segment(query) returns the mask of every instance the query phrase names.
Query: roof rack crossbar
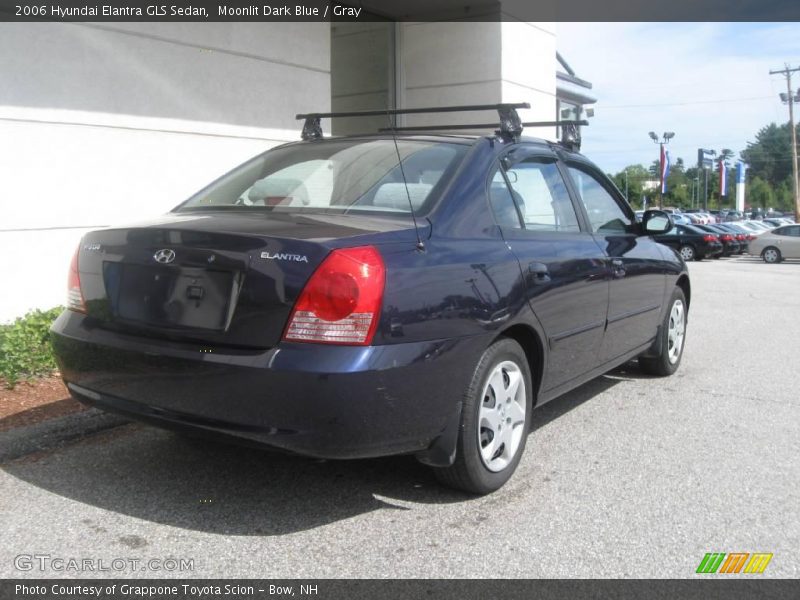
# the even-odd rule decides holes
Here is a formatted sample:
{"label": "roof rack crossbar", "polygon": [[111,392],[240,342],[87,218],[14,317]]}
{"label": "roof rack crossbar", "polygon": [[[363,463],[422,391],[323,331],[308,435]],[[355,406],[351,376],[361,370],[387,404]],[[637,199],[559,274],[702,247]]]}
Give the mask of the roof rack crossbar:
{"label": "roof rack crossbar", "polygon": [[[305,121],[302,132],[302,139],[307,140],[319,139],[323,136],[320,121],[323,118],[344,117],[364,117],[412,114],[464,112],[487,110],[497,110],[500,121],[500,132],[517,138],[522,133],[522,123],[516,111],[520,109],[530,108],[530,103],[501,103],[499,104],[451,106],[418,108],[357,111],[297,114],[296,119]],[[406,128],[386,128],[386,131],[398,131]],[[462,126],[447,126],[448,129],[465,128]],[[444,129],[445,126],[437,126],[433,129]],[[495,124],[491,124],[480,128],[497,126]]]}
{"label": "roof rack crossbar", "polygon": [[499,103],[501,104],[471,105],[398,109],[373,110],[338,112],[297,114],[295,119],[300,120],[315,117],[326,118],[339,117],[378,116],[411,114],[462,112],[486,110],[517,109],[530,108],[530,103]]}
{"label": "roof rack crossbar", "polygon": [[[459,124],[426,126],[392,127],[381,128],[377,131],[382,132],[386,132],[395,131],[400,132],[429,131],[471,129],[488,129],[496,126],[496,123],[484,123],[482,124]],[[564,120],[560,121],[523,122],[519,124],[524,127],[551,127],[571,125],[583,126],[590,124],[585,120]]]}

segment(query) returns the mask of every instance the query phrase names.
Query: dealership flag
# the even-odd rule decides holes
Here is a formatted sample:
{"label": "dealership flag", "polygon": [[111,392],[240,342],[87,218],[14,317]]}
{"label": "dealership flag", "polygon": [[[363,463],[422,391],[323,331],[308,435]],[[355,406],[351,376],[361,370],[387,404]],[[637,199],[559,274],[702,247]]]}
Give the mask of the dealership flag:
{"label": "dealership flag", "polygon": [[662,144],[661,146],[661,195],[665,194],[667,190],[667,178],[669,173],[670,160],[668,150],[667,152]]}
{"label": "dealership flag", "polygon": [[724,160],[719,161],[720,196],[727,196],[727,167]]}
{"label": "dealership flag", "polygon": [[735,191],[736,201],[736,209],[742,211],[744,210],[745,191],[745,175],[747,167],[746,163],[739,161],[737,165],[736,192]]}

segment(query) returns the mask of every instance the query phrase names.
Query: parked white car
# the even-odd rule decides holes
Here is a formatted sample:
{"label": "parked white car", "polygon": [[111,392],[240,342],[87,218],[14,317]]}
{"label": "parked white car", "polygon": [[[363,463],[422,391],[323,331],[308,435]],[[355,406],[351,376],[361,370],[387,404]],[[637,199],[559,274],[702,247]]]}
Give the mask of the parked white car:
{"label": "parked white car", "polygon": [[741,221],[737,222],[737,224],[752,232],[754,235],[759,236],[769,231],[769,227],[765,225],[761,225],[761,223],[757,221],[748,220],[746,221]]}
{"label": "parked white car", "polygon": [[766,263],[776,263],[786,258],[800,258],[800,225],[795,224],[793,225],[787,225],[773,229],[760,235],[754,240],[750,242],[749,247],[750,254],[761,256]]}

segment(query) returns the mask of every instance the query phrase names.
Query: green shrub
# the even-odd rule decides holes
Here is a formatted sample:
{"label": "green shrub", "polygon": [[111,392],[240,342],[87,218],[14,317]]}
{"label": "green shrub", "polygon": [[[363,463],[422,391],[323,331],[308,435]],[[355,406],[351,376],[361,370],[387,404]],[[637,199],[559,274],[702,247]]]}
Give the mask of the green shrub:
{"label": "green shrub", "polygon": [[0,325],[0,379],[3,379],[8,387],[13,387],[20,379],[50,374],[56,369],[51,346],[49,329],[56,317],[64,310],[61,306],[46,311],[35,310],[7,325]]}

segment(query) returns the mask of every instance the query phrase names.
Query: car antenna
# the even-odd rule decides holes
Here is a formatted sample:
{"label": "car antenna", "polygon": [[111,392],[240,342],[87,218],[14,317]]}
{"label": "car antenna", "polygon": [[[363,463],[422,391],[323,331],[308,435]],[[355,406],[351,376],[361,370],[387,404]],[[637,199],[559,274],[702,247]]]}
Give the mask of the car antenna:
{"label": "car antenna", "polygon": [[392,122],[391,113],[387,111],[387,118],[391,132],[392,138],[396,153],[401,174],[403,181],[406,194],[417,239],[416,248],[421,251],[425,251],[425,246],[420,234],[414,211],[414,207],[411,198],[401,156],[397,139],[396,128],[396,124]]}

